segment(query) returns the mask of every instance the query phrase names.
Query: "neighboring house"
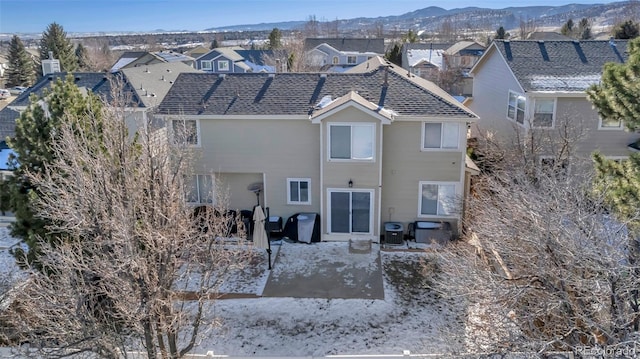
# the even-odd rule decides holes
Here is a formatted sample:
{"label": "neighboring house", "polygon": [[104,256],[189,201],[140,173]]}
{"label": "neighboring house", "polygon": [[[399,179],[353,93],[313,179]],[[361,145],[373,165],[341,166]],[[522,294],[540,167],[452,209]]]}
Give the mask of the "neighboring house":
{"label": "neighboring house", "polygon": [[181,62],[193,67],[195,62],[194,58],[187,55],[182,54],[170,51],[150,52],[139,51],[137,52],[124,52],[121,56],[113,65],[110,70],[111,73],[115,73],[122,69],[151,65],[160,63]]}
{"label": "neighboring house", "polygon": [[282,59],[276,59],[274,52],[270,50],[246,50],[240,47],[221,47],[216,48],[197,58],[195,65],[197,69],[207,72],[220,73],[243,73],[260,72],[267,73],[282,72],[283,68],[277,68],[276,63],[286,64],[286,56]]}
{"label": "neighboring house", "polygon": [[201,45],[199,45],[183,53],[195,59],[211,51],[209,48]]}
{"label": "neighboring house", "polygon": [[385,51],[383,38],[306,38],[304,44],[304,49],[306,56],[306,61],[309,66],[330,72],[342,72],[359,64],[363,63],[376,56],[383,56]]}
{"label": "neighboring house", "polygon": [[361,72],[346,73],[207,74],[181,73],[158,108],[156,116],[165,119],[170,133],[186,135],[173,140],[195,149],[197,157],[190,201],[195,205],[212,204],[211,190],[215,177],[222,182],[222,188],[229,191],[229,206],[235,209],[251,209],[256,203],[256,195],[249,189],[260,183],[264,188],[259,194],[259,202],[270,209],[271,215],[285,219],[297,213],[320,213],[322,240],[370,239],[379,242],[384,222],[395,221],[407,224],[419,220],[450,223],[454,229],[459,229],[461,203],[469,173],[476,170],[467,166],[466,145],[467,126],[478,119],[475,115],[434,84],[414,76],[376,57],[369,63],[360,65]]}
{"label": "neighboring house", "polygon": [[472,96],[473,84],[473,80],[469,72],[477,62],[483,54],[486,48],[484,45],[474,41],[459,41],[444,51],[443,56],[443,63],[442,70],[446,72],[454,72],[460,75],[458,81],[453,82],[448,90],[450,94],[465,96]]}
{"label": "neighboring house", "polygon": [[439,48],[438,44],[405,44],[403,46],[402,67],[417,76],[437,83],[440,73],[443,66],[443,55],[446,49]]}
{"label": "neighboring house", "polygon": [[138,98],[147,110],[157,107],[162,101],[180,73],[191,72],[202,72],[190,66],[181,62],[171,62],[169,63],[162,63],[141,67],[126,68],[121,70],[126,78],[129,85],[135,90]]}
{"label": "neighboring house", "polygon": [[477,130],[488,130],[505,139],[515,139],[515,131],[526,132],[533,128],[545,133],[552,134],[566,128],[572,131],[581,131],[583,135],[576,144],[576,151],[572,156],[586,158],[595,150],[611,158],[626,158],[632,150],[627,146],[639,139],[640,134],[625,131],[623,123],[600,118],[586,97],[586,91],[590,85],[600,82],[604,64],[608,62],[624,63],[628,57],[626,40],[606,41],[515,41],[495,40],[471,71],[473,78],[473,98],[464,102],[482,119],[477,124]]}
{"label": "neighboring house", "polygon": [[[121,73],[114,74],[95,72],[78,72],[73,74],[75,83],[82,91],[94,93],[99,97],[107,104],[113,103],[114,99],[112,95],[117,89],[121,90],[122,97],[126,102],[125,104],[127,112],[127,124],[131,132],[146,124],[150,108],[146,108],[137,93],[127,81],[123,81]],[[33,94],[40,98],[44,93],[45,89],[49,90],[52,84],[60,78],[63,82],[69,73],[63,72],[50,74],[42,77],[37,83],[18,96],[0,112],[0,134],[3,138],[7,136],[12,137],[15,133],[15,122],[30,103],[29,97]]]}

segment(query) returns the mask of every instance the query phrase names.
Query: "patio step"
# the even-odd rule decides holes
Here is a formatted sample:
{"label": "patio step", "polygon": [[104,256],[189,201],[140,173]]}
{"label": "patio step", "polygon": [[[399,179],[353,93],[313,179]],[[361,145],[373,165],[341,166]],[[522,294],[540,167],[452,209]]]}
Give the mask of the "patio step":
{"label": "patio step", "polygon": [[355,253],[366,254],[371,253],[372,247],[372,241],[369,239],[350,239],[349,242],[349,253]]}

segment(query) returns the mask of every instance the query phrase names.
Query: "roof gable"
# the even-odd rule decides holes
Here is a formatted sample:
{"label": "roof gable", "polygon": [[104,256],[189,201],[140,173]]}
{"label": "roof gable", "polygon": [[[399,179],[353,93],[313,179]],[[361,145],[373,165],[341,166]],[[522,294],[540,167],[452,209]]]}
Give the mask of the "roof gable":
{"label": "roof gable", "polygon": [[[583,92],[591,85],[600,81],[604,64],[610,62],[622,63],[626,61],[628,57],[626,40],[604,41],[593,40],[581,41],[533,41],[529,40],[513,41],[495,40],[491,47],[500,53],[522,87],[526,91],[548,91]],[[480,61],[472,70],[476,73],[481,65]],[[489,50],[484,56],[489,56]]]}
{"label": "roof gable", "polygon": [[365,38],[306,38],[304,47],[306,52],[321,45],[326,44],[339,51],[346,52],[372,53],[379,54],[384,54],[384,38],[371,38],[373,39]]}
{"label": "roof gable", "polygon": [[319,123],[326,118],[349,107],[355,107],[364,112],[380,120],[384,124],[390,124],[394,117],[394,113],[380,106],[370,102],[354,91],[350,91],[349,93],[336,100],[329,100],[330,102],[324,106],[320,106],[318,110],[313,112],[310,116],[312,123]]}

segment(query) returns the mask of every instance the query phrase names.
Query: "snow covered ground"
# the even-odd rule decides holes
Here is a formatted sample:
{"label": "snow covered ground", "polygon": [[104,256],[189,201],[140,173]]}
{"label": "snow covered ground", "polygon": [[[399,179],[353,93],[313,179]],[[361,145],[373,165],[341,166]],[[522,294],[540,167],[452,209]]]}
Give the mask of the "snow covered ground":
{"label": "snow covered ground", "polygon": [[[370,354],[400,355],[406,350],[416,353],[447,353],[460,352],[464,342],[463,308],[450,299],[441,297],[431,288],[430,273],[422,274],[422,260],[429,260],[426,252],[410,252],[406,251],[380,252],[381,268],[383,275],[384,299],[343,299],[272,297],[260,297],[268,279],[266,256],[262,250],[252,268],[233,274],[228,282],[221,288],[222,292],[254,294],[258,297],[238,299],[222,299],[214,302],[207,320],[211,328],[205,332],[205,337],[194,352],[203,354],[212,351],[217,355],[242,356],[312,356]],[[7,228],[0,228],[0,259],[3,269],[10,269],[13,265],[6,249],[17,242],[9,236]],[[299,268],[309,261],[307,244],[287,246],[289,258],[295,258],[288,265]],[[333,251],[316,250],[312,260],[326,263],[340,262]],[[273,258],[280,249],[277,244],[273,246]],[[296,255],[295,250],[300,250],[300,256]]]}
{"label": "snow covered ground", "polygon": [[[414,353],[443,353],[460,352],[464,336],[462,317],[464,310],[449,299],[442,298],[430,288],[429,274],[423,275],[421,261],[428,257],[424,252],[381,252],[384,292],[385,300],[371,299],[277,298],[235,299],[218,300],[213,307],[214,318],[222,325],[207,332],[196,353],[212,351],[216,354],[235,356],[311,356],[373,354],[402,354],[405,349]],[[315,261],[340,261],[328,251],[317,250]],[[287,246],[288,251],[299,249],[300,268],[306,260],[306,245]],[[265,283],[265,277],[258,276],[255,283]],[[259,287],[247,285],[245,278],[245,288]],[[274,245],[274,253],[279,249]]]}

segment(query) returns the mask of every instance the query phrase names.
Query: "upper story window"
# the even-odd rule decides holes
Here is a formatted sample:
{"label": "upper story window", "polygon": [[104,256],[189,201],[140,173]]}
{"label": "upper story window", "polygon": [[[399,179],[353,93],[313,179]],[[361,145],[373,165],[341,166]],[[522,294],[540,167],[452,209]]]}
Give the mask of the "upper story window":
{"label": "upper story window", "polygon": [[338,56],[334,56],[332,59],[332,63],[335,65],[339,64],[339,60]]}
{"label": "upper story window", "polygon": [[347,56],[347,64],[356,64],[357,61],[357,57],[355,56]]}
{"label": "upper story window", "polygon": [[611,129],[616,130],[623,129],[623,124],[621,120],[599,118],[599,129]]}
{"label": "upper story window", "polygon": [[204,60],[200,61],[201,67],[201,69],[207,71],[211,71],[212,69],[212,65],[211,61],[207,61]]}
{"label": "upper story window", "polygon": [[357,160],[374,161],[374,137],[375,129],[374,124],[329,124],[329,134],[328,138],[329,144],[329,159],[336,160]]}
{"label": "upper story window", "polygon": [[311,204],[310,187],[311,178],[287,178],[287,204]]}
{"label": "upper story window", "polygon": [[422,150],[445,149],[459,149],[460,129],[460,123],[434,123],[426,122],[423,124],[422,137],[423,140],[422,145]]}
{"label": "upper story window", "polygon": [[512,120],[520,124],[524,124],[525,104],[525,97],[509,90],[507,117]]}
{"label": "upper story window", "polygon": [[555,111],[556,99],[543,99],[539,98],[535,100],[533,121],[532,126],[535,127],[553,127]]}
{"label": "upper story window", "polygon": [[172,132],[174,143],[177,144],[195,146],[199,145],[199,125],[197,120],[172,120]]}
{"label": "upper story window", "polygon": [[217,62],[218,66],[218,71],[229,71],[229,61],[225,60],[220,60]]}

